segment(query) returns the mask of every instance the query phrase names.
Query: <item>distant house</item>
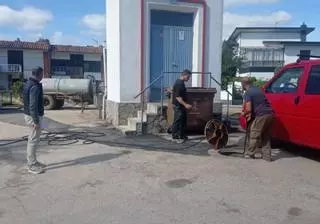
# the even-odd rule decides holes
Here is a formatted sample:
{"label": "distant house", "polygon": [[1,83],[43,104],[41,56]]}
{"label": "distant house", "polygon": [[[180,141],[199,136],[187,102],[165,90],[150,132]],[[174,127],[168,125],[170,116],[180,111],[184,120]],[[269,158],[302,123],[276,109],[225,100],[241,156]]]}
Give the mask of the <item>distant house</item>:
{"label": "distant house", "polygon": [[97,80],[102,80],[103,76],[102,73],[103,69],[102,56],[102,47],[82,46],[60,45],[51,45],[49,40],[45,39],[41,39],[35,42],[22,41],[18,39],[14,41],[0,41],[0,90],[8,90],[13,82],[23,77],[25,79],[31,76],[31,70],[38,65],[44,68],[44,76],[47,78],[53,77],[72,78],[84,78],[93,77]]}
{"label": "distant house", "polygon": [[102,48],[97,47],[85,46],[56,45],[51,45],[51,74],[53,77],[60,76],[58,77],[75,78],[87,78],[91,76],[98,80],[102,80],[102,69],[103,65],[102,60]]}
{"label": "distant house", "polygon": [[50,47],[49,43],[45,41],[29,42],[25,41],[21,41],[18,39],[15,41],[0,41],[0,89],[8,90],[11,83],[18,79],[22,76],[27,77],[31,75],[31,71],[33,67],[39,66],[43,67],[47,74],[49,70],[49,63],[48,56]]}
{"label": "distant house", "polygon": [[[309,55],[320,55],[320,42],[307,42],[307,36],[316,29],[308,26],[304,24],[299,27],[239,27],[234,30],[228,40],[234,44],[237,54],[243,58],[243,63],[241,67],[238,71],[238,77],[248,76],[255,77],[259,79],[268,80],[273,77],[276,70],[286,64],[294,62],[298,59],[298,54]],[[241,88],[238,82],[229,87],[229,91],[233,92],[237,89]],[[227,100],[227,93],[223,91],[221,99],[223,100]],[[242,103],[242,100],[238,101],[232,103]]]}

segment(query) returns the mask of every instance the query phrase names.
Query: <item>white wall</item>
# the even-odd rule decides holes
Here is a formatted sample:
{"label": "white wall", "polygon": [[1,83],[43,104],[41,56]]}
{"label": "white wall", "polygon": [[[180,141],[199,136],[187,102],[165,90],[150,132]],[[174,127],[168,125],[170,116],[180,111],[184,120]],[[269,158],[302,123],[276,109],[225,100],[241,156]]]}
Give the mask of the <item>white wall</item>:
{"label": "white wall", "polygon": [[[206,50],[207,48],[206,57],[206,63],[205,72],[211,72],[217,81],[221,83],[221,65],[222,41],[223,19],[223,0],[207,0],[208,10],[207,17],[208,15],[207,28],[207,34],[206,38],[207,42]],[[218,90],[215,96],[215,102],[220,102],[221,94],[221,88],[213,82],[214,87]]]}
{"label": "white wall", "polygon": [[102,55],[98,54],[84,54],[84,61],[101,61],[101,59]]}
{"label": "white wall", "polygon": [[8,75],[6,73],[2,73],[2,75],[0,72],[0,93],[2,89],[3,90],[8,90]]}
{"label": "white wall", "polygon": [[23,50],[23,61],[24,77],[27,78],[31,75],[31,70],[36,67],[39,66],[43,68],[44,67],[43,52],[44,51],[32,50]]}
{"label": "white wall", "polygon": [[[140,64],[141,50],[140,38],[141,26],[141,20],[140,12],[141,8],[140,1],[124,0],[118,1],[106,0],[107,30],[107,69],[108,79],[107,83],[111,83],[114,85],[109,85],[108,92],[108,99],[117,102],[139,102],[139,99],[134,100],[133,97],[140,92],[141,70]],[[222,35],[222,26],[223,0],[207,0],[208,9],[207,14],[207,21],[206,50],[205,54],[206,58],[205,68],[205,72],[212,72],[217,80],[221,81],[221,57]],[[144,60],[145,80],[148,85],[149,76],[149,47],[150,31],[149,26],[150,22],[149,17],[149,11],[151,6],[158,5],[161,9],[166,7],[171,10],[179,11],[188,10],[198,11],[201,18],[201,5],[184,3],[170,4],[171,0],[147,0],[145,4],[145,44]],[[197,55],[198,58],[194,58],[193,63],[198,67],[202,60],[202,48],[200,43],[194,47],[193,56]],[[215,98],[220,102],[220,87],[216,85],[218,92]],[[199,21],[198,30],[202,30],[202,21]],[[202,40],[201,36],[197,35],[198,41],[194,40],[194,43]]]}
{"label": "white wall", "polygon": [[298,54],[300,53],[300,50],[311,50],[311,55],[315,55],[320,56],[320,46],[285,46],[285,57],[284,55],[285,64],[293,63],[297,61],[298,58],[297,55]]}
{"label": "white wall", "polygon": [[53,59],[57,59],[70,60],[70,53],[68,52],[52,52],[51,58]]}
{"label": "white wall", "polygon": [[255,32],[257,33],[241,33],[241,35],[239,38],[240,47],[264,47],[263,41],[278,41],[276,40],[283,41],[300,41],[300,34],[298,33],[271,33],[273,32],[268,33],[264,32],[259,32],[261,33]]}
{"label": "white wall", "polygon": [[7,49],[0,49],[0,64],[7,64],[8,59],[7,58]]}

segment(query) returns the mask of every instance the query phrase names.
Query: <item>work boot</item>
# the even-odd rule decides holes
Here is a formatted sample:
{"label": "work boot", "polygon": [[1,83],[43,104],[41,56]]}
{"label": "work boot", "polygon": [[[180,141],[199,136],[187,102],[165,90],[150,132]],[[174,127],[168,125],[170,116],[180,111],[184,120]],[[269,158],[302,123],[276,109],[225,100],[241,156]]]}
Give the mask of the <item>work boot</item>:
{"label": "work boot", "polygon": [[262,159],[268,162],[272,162],[273,161],[271,157],[267,156],[263,156]]}
{"label": "work boot", "polygon": [[35,163],[35,164],[32,165],[28,165],[28,172],[35,174],[40,174],[44,172],[44,169],[39,165]]}
{"label": "work boot", "polygon": [[174,141],[178,144],[183,144],[185,141],[185,139],[174,139]]}
{"label": "work boot", "polygon": [[188,136],[183,136],[182,139],[187,140],[185,141],[189,140]]}
{"label": "work boot", "polygon": [[256,156],[247,154],[243,156],[245,157],[243,158],[248,159],[255,159],[255,157]]}
{"label": "work boot", "polygon": [[47,165],[44,164],[38,161],[34,164],[37,165],[44,169],[44,167],[45,169]]}

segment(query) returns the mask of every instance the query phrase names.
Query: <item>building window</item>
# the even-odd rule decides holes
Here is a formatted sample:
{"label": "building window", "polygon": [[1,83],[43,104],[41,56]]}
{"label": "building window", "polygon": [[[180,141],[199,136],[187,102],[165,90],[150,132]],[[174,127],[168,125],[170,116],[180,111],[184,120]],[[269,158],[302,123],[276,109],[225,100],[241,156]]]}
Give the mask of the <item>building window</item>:
{"label": "building window", "polygon": [[101,71],[101,62],[99,61],[85,61],[84,64],[84,72],[100,73]]}
{"label": "building window", "polygon": [[312,68],[309,74],[308,80],[306,88],[305,93],[309,95],[316,95],[320,94],[320,65],[315,65],[317,66],[312,66]]}
{"label": "building window", "polygon": [[303,67],[296,67],[298,68],[293,68],[287,69],[280,74],[271,84],[267,89],[267,92],[272,93],[295,93],[297,92],[300,79],[302,77],[304,69]]}
{"label": "building window", "polygon": [[244,59],[243,66],[244,67],[278,67],[283,65],[284,57],[284,50],[282,49],[262,48],[241,48],[240,52],[240,56]]}

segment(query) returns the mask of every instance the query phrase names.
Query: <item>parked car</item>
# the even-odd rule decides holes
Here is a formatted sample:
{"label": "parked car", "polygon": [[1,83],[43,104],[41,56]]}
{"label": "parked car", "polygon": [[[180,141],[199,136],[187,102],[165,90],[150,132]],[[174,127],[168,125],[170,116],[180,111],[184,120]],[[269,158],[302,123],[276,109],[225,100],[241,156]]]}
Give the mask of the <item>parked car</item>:
{"label": "parked car", "polygon": [[275,139],[296,144],[298,145],[305,146],[320,150],[320,137],[319,133],[320,125],[320,60],[299,60],[295,63],[289,64],[285,66],[268,82],[264,85],[263,89],[275,112],[276,118],[273,130],[272,137]]}

